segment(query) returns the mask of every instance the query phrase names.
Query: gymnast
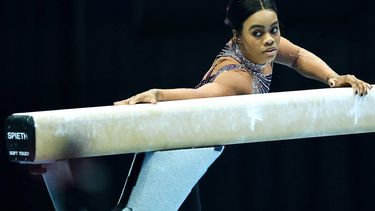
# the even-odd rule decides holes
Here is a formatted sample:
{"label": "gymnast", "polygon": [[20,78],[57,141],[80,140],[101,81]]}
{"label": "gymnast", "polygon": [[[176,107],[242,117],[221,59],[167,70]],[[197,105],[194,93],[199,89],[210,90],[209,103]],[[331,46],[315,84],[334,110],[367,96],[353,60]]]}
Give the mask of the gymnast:
{"label": "gymnast", "polygon": [[[340,75],[331,69],[327,64],[314,54],[300,47],[295,45],[285,38],[281,36],[276,6],[274,0],[231,0],[227,8],[225,23],[232,30],[233,36],[213,62],[211,67],[204,76],[201,82],[194,88],[160,89],[151,89],[124,100],[113,103],[117,105],[133,105],[139,103],[150,103],[154,104],[161,101],[165,101],[200,98],[267,93],[270,87],[274,63],[282,64],[294,69],[305,77],[323,82],[332,87],[352,86],[354,94],[364,96],[373,87],[369,84],[358,79],[353,75]],[[145,153],[145,157],[135,185],[127,202],[125,210],[178,210],[193,188],[208,168],[222,152],[224,148],[210,148],[175,150]]]}

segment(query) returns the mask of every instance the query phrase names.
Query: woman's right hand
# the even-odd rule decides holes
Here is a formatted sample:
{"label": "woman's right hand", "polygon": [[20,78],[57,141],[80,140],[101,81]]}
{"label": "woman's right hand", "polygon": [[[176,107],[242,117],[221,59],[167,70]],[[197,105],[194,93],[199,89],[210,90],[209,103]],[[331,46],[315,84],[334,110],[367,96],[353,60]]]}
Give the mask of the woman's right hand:
{"label": "woman's right hand", "polygon": [[373,88],[372,85],[369,84],[361,80],[356,78],[354,75],[348,75],[350,74],[346,75],[340,75],[329,78],[328,82],[329,86],[333,88],[336,87],[343,87],[350,86],[352,87],[355,94],[358,94],[362,96],[367,95],[370,89],[371,90]]}
{"label": "woman's right hand", "polygon": [[156,104],[160,99],[159,94],[159,90],[157,89],[153,89],[146,91],[129,98],[125,100],[114,102],[114,105],[133,105],[139,103],[149,103]]}

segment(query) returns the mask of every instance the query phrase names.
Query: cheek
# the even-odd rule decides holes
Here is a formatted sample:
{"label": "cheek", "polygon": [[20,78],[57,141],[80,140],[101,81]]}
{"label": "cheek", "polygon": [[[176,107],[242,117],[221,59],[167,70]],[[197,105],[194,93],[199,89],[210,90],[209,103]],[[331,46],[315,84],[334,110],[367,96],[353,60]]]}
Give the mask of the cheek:
{"label": "cheek", "polygon": [[279,46],[281,37],[279,34],[275,39],[275,44],[276,42],[277,46]]}
{"label": "cheek", "polygon": [[259,48],[262,44],[263,43],[259,40],[261,39],[256,39],[250,36],[248,37],[246,37],[245,41],[247,41],[243,44],[245,44],[247,50],[248,49],[250,52],[251,53],[255,53]]}

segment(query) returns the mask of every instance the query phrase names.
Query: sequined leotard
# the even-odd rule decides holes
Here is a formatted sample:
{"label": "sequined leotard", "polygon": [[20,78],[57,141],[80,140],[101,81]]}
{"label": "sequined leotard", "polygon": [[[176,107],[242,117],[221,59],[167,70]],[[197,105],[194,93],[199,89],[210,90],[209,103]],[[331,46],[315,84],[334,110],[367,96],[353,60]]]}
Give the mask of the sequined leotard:
{"label": "sequined leotard", "polygon": [[[268,75],[263,75],[262,71],[266,65],[266,64],[261,65],[252,63],[252,62],[245,58],[239,48],[238,44],[234,42],[230,41],[222,51],[216,58],[225,57],[230,57],[234,59],[241,64],[232,64],[226,65],[219,70],[214,74],[212,74],[213,68],[209,71],[207,75],[196,87],[197,88],[205,84],[210,83],[214,81],[218,75],[226,71],[235,70],[244,70],[252,75],[252,86],[253,94],[267,93],[269,92],[272,76],[272,74]],[[272,62],[271,65],[272,67]]]}

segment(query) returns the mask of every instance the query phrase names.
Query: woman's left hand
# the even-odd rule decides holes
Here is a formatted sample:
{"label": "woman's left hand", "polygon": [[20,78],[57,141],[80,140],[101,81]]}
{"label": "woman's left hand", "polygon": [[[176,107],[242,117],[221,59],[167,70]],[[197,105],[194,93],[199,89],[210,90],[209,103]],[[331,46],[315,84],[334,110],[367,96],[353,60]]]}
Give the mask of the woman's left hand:
{"label": "woman's left hand", "polygon": [[372,86],[369,84],[359,79],[358,79],[353,75],[341,75],[337,76],[334,76],[330,78],[329,77],[328,83],[330,87],[343,87],[350,86],[352,87],[355,94],[358,94],[362,96],[367,94],[370,89],[372,89]]}

